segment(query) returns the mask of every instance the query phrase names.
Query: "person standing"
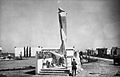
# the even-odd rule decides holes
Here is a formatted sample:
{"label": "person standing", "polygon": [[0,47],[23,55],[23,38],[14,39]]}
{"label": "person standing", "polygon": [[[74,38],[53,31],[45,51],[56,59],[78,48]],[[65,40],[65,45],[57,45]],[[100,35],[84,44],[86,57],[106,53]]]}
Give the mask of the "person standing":
{"label": "person standing", "polygon": [[80,57],[81,66],[83,63],[82,62],[83,58],[83,54],[81,50],[79,53],[79,59]]}
{"label": "person standing", "polygon": [[20,53],[20,60],[22,60],[22,50]]}
{"label": "person standing", "polygon": [[77,64],[74,58],[71,64],[72,66],[72,75],[74,76],[75,75],[76,76],[77,65],[76,67]]}
{"label": "person standing", "polygon": [[43,65],[42,64],[42,68],[46,68],[46,60],[45,62],[46,57],[45,55],[42,61]]}

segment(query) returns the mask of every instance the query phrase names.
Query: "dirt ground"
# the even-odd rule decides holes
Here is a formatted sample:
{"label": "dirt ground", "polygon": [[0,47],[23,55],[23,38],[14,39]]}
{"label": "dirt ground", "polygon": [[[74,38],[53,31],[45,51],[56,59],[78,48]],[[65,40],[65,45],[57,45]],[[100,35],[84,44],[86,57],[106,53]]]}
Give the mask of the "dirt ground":
{"label": "dirt ground", "polygon": [[[35,58],[31,58],[23,60],[7,61],[0,61],[0,71],[1,69],[0,73],[0,77],[67,77],[65,76],[59,76],[55,75],[57,76],[49,75],[35,75],[35,68],[30,69],[28,68],[29,69],[15,70],[8,70],[8,71],[6,70],[2,71],[2,69],[9,69],[27,67],[31,66],[34,67],[36,66],[36,62]],[[108,61],[105,61],[99,60],[95,62],[85,63],[83,64],[82,67],[84,70],[78,72],[76,77],[120,77],[120,73],[118,74],[117,74],[120,70],[120,66],[115,65],[114,66],[112,62]]]}

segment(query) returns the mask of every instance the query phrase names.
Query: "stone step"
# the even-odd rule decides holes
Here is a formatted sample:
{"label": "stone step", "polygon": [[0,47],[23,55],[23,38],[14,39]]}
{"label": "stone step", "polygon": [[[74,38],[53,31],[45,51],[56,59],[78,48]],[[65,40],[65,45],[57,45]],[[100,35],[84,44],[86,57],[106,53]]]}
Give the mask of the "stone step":
{"label": "stone step", "polygon": [[65,76],[69,76],[69,72],[71,72],[67,69],[63,69],[57,68],[58,69],[54,68],[47,68],[45,69],[41,69],[40,73],[38,74],[43,75],[58,75],[62,76],[60,75]]}
{"label": "stone step", "polygon": [[69,76],[69,74],[65,73],[39,73],[39,75],[53,75],[64,76]]}
{"label": "stone step", "polygon": [[42,71],[39,73],[67,73],[64,71]]}
{"label": "stone step", "polygon": [[69,69],[52,69],[54,68],[50,69],[52,68],[48,68],[46,69],[41,69],[41,71],[69,71]]}

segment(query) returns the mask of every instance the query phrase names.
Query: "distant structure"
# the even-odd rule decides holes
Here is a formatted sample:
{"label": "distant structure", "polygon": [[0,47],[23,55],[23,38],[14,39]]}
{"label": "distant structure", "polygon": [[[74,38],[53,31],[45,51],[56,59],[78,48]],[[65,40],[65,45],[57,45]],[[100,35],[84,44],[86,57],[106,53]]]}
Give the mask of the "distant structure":
{"label": "distant structure", "polygon": [[98,56],[102,57],[103,56],[107,55],[107,48],[96,48],[97,52],[98,52]]}
{"label": "distant structure", "polygon": [[113,59],[113,63],[115,64],[117,64],[115,63],[120,64],[120,47],[112,47],[111,51],[111,55]]}
{"label": "distant structure", "polygon": [[18,56],[27,57],[35,57],[37,51],[41,51],[41,47],[40,46],[36,47],[32,47],[26,46],[28,47],[15,47],[15,57],[20,57]]}
{"label": "distant structure", "polygon": [[2,50],[2,47],[0,47],[0,57],[2,53],[3,48]]}

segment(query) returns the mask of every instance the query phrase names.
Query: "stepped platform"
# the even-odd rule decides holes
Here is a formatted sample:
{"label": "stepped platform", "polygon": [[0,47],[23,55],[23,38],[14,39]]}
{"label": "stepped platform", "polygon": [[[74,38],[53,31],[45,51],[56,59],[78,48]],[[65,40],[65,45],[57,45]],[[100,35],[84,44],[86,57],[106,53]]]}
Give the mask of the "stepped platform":
{"label": "stepped platform", "polygon": [[54,75],[65,76],[69,76],[70,70],[65,68],[44,68],[46,69],[41,69],[41,72],[40,70],[39,75]]}

